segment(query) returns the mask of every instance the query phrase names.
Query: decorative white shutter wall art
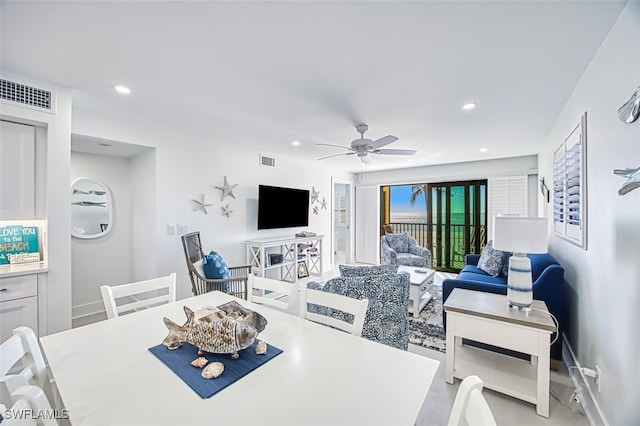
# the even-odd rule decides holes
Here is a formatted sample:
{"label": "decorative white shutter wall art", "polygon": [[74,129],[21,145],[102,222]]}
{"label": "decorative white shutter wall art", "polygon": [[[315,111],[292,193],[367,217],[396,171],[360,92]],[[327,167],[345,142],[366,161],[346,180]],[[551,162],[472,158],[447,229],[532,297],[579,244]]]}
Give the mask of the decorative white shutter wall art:
{"label": "decorative white shutter wall art", "polygon": [[379,257],[380,236],[379,235],[380,222],[379,217],[380,211],[379,194],[380,190],[378,186],[367,186],[365,187],[356,187],[355,192],[355,258],[357,263],[377,264]]}
{"label": "decorative white shutter wall art", "polygon": [[493,218],[499,214],[505,214],[527,216],[528,206],[528,179],[525,174],[520,176],[495,177],[488,179],[488,201],[487,240],[493,240]]}
{"label": "decorative white shutter wall art", "polygon": [[586,181],[586,149],[587,113],[585,112],[581,118],[580,123],[573,129],[565,140],[555,151],[553,157],[553,170],[554,184],[553,188],[554,200],[553,218],[554,222],[554,230],[557,235],[585,249],[587,248]]}

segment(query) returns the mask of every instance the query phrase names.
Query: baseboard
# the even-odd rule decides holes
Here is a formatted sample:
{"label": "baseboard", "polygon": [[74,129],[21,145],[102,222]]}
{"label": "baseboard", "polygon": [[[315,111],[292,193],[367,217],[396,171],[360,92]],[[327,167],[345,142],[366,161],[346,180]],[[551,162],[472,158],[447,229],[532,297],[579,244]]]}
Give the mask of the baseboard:
{"label": "baseboard", "polygon": [[585,377],[579,368],[582,367],[576,359],[573,350],[563,334],[563,360],[568,369],[569,375],[576,389],[576,395],[579,401],[591,426],[609,426],[609,424],[604,416],[594,395],[593,385]]}

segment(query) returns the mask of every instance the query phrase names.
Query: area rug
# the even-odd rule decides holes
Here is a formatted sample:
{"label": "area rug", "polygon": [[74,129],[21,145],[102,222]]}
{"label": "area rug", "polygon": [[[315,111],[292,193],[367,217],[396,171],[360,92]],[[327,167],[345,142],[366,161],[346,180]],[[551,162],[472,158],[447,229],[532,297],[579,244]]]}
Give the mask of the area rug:
{"label": "area rug", "polygon": [[446,336],[443,328],[442,315],[442,286],[433,286],[434,296],[423,309],[418,317],[414,318],[412,314],[409,317],[409,328],[410,332],[409,343],[421,346],[430,349],[439,351],[444,353],[446,350]]}

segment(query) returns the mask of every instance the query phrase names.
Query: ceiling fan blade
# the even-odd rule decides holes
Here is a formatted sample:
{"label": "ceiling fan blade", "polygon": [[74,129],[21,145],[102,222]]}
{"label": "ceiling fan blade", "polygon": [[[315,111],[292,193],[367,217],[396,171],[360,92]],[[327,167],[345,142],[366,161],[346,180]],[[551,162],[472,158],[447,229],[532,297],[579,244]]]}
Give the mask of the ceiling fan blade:
{"label": "ceiling fan blade", "polygon": [[398,138],[394,136],[390,135],[388,135],[370,143],[368,146],[375,150],[376,149],[380,148],[398,140]]}
{"label": "ceiling fan blade", "polygon": [[375,154],[396,155],[412,155],[416,154],[417,150],[415,150],[393,149],[379,149],[371,152]]}
{"label": "ceiling fan blade", "polygon": [[340,156],[356,155],[355,154],[354,152],[347,152],[349,153],[344,153],[331,155],[318,158],[315,160],[321,160],[330,158]]}
{"label": "ceiling fan blade", "polygon": [[330,144],[318,143],[317,146],[324,146],[335,147],[344,149],[351,150],[351,148],[343,146],[336,145]]}

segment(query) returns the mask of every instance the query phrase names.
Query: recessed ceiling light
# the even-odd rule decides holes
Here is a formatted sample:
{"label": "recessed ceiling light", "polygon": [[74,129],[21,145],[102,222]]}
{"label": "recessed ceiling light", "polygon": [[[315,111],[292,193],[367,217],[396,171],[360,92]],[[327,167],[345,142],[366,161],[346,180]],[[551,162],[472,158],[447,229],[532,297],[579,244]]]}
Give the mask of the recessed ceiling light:
{"label": "recessed ceiling light", "polygon": [[292,143],[292,145],[297,146],[301,145],[300,144],[300,142],[296,140],[295,139]]}
{"label": "recessed ceiling light", "polygon": [[130,94],[131,90],[128,87],[120,85],[115,85],[114,88],[118,93],[125,94]]}
{"label": "recessed ceiling light", "polygon": [[476,104],[474,103],[467,103],[462,106],[462,109],[467,110],[471,110],[475,108],[476,106]]}
{"label": "recessed ceiling light", "polygon": [[487,152],[488,150],[488,148],[480,148],[480,152]]}

